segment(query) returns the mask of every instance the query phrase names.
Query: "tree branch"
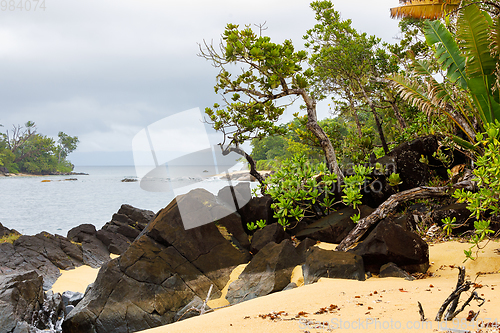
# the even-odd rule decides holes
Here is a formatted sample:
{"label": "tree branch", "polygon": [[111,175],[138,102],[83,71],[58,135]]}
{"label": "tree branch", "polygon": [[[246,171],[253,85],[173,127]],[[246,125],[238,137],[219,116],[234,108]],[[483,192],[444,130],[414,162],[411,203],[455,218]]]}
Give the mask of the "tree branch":
{"label": "tree branch", "polygon": [[356,226],[341,242],[337,247],[335,251],[346,251],[356,242],[362,237],[369,228],[380,220],[384,219],[390,213],[401,203],[411,200],[434,197],[450,196],[455,190],[464,188],[468,190],[473,190],[476,186],[474,182],[467,180],[458,183],[450,187],[427,187],[423,186],[397,193],[392,195],[373,212],[373,213],[359,221]]}

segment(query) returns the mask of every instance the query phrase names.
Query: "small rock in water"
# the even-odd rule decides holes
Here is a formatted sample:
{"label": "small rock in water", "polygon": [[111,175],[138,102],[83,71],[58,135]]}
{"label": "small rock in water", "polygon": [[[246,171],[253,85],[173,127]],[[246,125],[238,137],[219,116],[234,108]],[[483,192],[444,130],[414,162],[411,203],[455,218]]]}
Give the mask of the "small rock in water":
{"label": "small rock in water", "polygon": [[125,178],[120,181],[122,182],[137,182],[138,180],[134,178]]}

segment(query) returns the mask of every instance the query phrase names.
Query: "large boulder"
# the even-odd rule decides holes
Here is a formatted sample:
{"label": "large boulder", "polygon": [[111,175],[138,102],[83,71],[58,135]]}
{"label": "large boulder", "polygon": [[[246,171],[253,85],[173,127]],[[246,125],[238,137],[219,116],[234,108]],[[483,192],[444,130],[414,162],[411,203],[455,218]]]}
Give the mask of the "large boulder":
{"label": "large boulder", "polygon": [[[133,332],[171,323],[179,316],[179,311],[197,297],[205,299],[212,284],[212,298],[220,297],[222,289],[228,281],[230,272],[239,264],[248,262],[250,256],[248,252],[240,250],[223,237],[214,222],[186,230],[182,218],[212,217],[214,221],[220,219],[217,210],[219,205],[212,194],[202,189],[197,189],[176,198],[165,208],[161,210],[140,235],[120,257],[105,264],[101,269],[92,287],[64,321],[63,328],[65,333],[82,332]],[[180,207],[191,207],[187,212],[181,212]]]}
{"label": "large boulder", "polygon": [[[128,245],[135,240],[148,224],[150,222],[154,219],[155,213],[149,210],[139,209],[127,204],[123,204],[118,211],[118,212],[113,215],[111,221],[106,224],[100,229],[111,233],[107,235],[121,235],[128,239],[126,241],[123,237],[115,236],[120,238],[114,242],[114,246],[123,251],[123,241],[125,241]],[[124,251],[120,252],[115,254],[120,254]],[[112,241],[108,243],[113,243]]]}
{"label": "large boulder", "polygon": [[273,242],[276,243],[281,243],[284,239],[288,239],[291,237],[285,231],[282,225],[278,223],[272,223],[274,224],[267,225],[263,228],[256,231],[253,236],[250,249],[253,254],[256,254],[264,247],[269,243]]}
{"label": "large boulder", "polygon": [[[351,216],[358,213],[358,210],[350,207],[346,207],[316,221],[310,224],[295,235],[299,239],[311,238],[315,240],[337,244],[340,243],[355,226],[354,222],[351,220]],[[359,206],[361,217],[362,219],[372,213],[373,209],[365,205]]]}
{"label": "large boulder", "polygon": [[[362,203],[372,207],[377,207],[395,193],[427,184],[429,180],[431,169],[439,173],[443,171],[446,176],[446,168],[443,167],[441,162],[435,159],[432,155],[440,148],[437,136],[425,136],[417,138],[412,141],[402,143],[392,150],[386,155],[374,161],[370,166],[375,167],[377,163],[381,165],[384,170],[375,168],[370,176],[370,181],[367,186],[363,189],[364,193]],[[394,188],[390,186],[387,180],[388,176],[393,172],[398,173],[403,183]],[[423,155],[429,162],[428,164],[420,161]],[[462,160],[461,156],[456,156],[456,159]]]}
{"label": "large boulder", "polygon": [[285,240],[278,244],[273,242],[269,243],[259,251],[245,268],[236,281],[232,282],[229,286],[226,298],[231,304],[237,303],[283,290],[290,282],[292,272],[296,265],[300,264],[301,258],[290,240]]}
{"label": "large boulder", "polygon": [[271,206],[273,199],[268,195],[263,195],[265,196],[251,198],[249,202],[244,206],[240,208],[239,212],[241,216],[244,228],[247,228],[247,224],[253,222],[260,220],[265,220],[268,225],[275,223],[277,220],[274,216],[274,212]]}
{"label": "large boulder", "polygon": [[386,219],[379,222],[370,234],[352,250],[348,250],[363,257],[365,270],[378,274],[381,266],[390,262],[394,263],[399,267],[409,272],[418,272],[425,273],[429,266],[429,257],[428,244],[420,238],[417,234],[407,230],[400,226],[394,223],[390,219]]}
{"label": "large boulder", "polygon": [[19,322],[23,322],[31,323],[32,317],[41,309],[44,302],[44,295],[42,287],[43,283],[43,278],[34,271],[26,272],[0,276],[0,332],[13,332]]}
{"label": "large boulder", "polygon": [[83,224],[68,231],[68,239],[74,242],[79,243],[82,249],[84,262],[88,265],[94,268],[100,267],[106,262],[110,260],[110,253],[108,249],[104,243],[97,238],[97,232],[95,226],[91,224]]}
{"label": "large boulder", "polygon": [[352,253],[322,249],[318,247],[314,246],[307,251],[305,264],[301,267],[303,267],[304,284],[311,284],[318,281],[322,277],[344,279],[351,279],[363,281],[365,280],[365,272],[363,264],[363,258]]}

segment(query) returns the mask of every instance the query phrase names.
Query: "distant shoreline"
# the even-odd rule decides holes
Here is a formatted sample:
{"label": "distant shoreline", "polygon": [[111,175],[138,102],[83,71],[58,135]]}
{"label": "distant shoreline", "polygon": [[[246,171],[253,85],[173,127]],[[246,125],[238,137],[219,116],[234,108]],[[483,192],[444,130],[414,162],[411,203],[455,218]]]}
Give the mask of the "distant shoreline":
{"label": "distant shoreline", "polygon": [[18,173],[10,173],[6,174],[0,173],[0,176],[7,177],[38,177],[57,176],[69,176],[86,175],[90,175],[86,173],[73,172],[69,172],[71,173],[51,174],[38,174]]}

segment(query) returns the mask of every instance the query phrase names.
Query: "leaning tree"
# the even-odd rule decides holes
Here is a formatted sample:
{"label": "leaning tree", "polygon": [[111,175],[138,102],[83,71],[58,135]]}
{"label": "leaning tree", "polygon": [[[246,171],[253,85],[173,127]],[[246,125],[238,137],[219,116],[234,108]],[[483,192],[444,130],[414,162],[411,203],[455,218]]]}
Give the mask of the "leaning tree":
{"label": "leaning tree", "polygon": [[222,36],[222,40],[218,46],[206,43],[200,46],[200,55],[211,62],[219,70],[215,91],[223,97],[224,105],[215,104],[212,108],[206,108],[205,112],[209,117],[213,128],[224,133],[224,141],[220,144],[224,154],[234,151],[245,156],[251,167],[251,172],[261,183],[263,179],[257,171],[253,159],[238,146],[247,140],[275,134],[283,134],[283,128],[276,125],[287,106],[301,98],[307,111],[307,127],[317,138],[324,152],[327,165],[330,171],[335,173],[340,181],[344,178],[338,165],[334,148],[329,138],[318,123],[316,109],[316,100],[309,90],[310,82],[313,74],[312,70],[303,68],[303,63],[307,61],[307,53],[303,51],[296,51],[291,41],[286,39],[282,44],[272,43],[270,37],[262,36],[262,26],[258,35],[248,26],[240,29],[238,25],[228,24]]}

